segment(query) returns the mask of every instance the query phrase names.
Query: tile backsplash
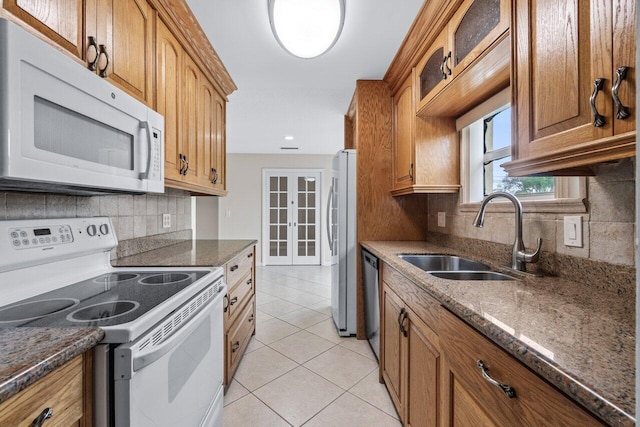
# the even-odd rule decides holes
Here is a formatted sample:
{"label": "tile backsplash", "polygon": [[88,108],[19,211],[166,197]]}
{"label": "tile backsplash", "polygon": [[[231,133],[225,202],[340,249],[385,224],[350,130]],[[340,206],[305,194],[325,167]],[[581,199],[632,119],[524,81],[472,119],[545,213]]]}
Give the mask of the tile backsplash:
{"label": "tile backsplash", "polygon": [[[545,213],[524,213],[523,235],[525,244],[530,252],[535,246],[537,237],[543,237],[543,251],[624,266],[633,266],[635,258],[634,247],[635,225],[635,160],[628,159],[614,163],[600,165],[594,168],[595,176],[587,178],[587,212],[579,214],[583,217],[583,247],[579,248],[564,246],[564,237],[563,216],[575,214]],[[437,233],[509,245],[514,243],[514,213],[487,213],[485,227],[477,228],[472,225],[476,212],[462,211],[459,206],[457,194],[447,195],[429,195],[429,209],[428,232]],[[437,212],[446,212],[446,227],[437,227]]]}
{"label": "tile backsplash", "polygon": [[[129,255],[136,248],[141,251],[145,249],[139,245],[126,244],[128,240],[143,238],[154,243],[151,248],[158,247],[171,242],[169,238],[191,238],[191,206],[190,193],[167,188],[165,194],[155,195],[116,195],[94,196],[72,196],[52,194],[8,192],[0,194],[0,220],[76,217],[107,216],[111,218],[117,236],[124,253],[112,252],[112,258]],[[165,212],[171,215],[171,228],[162,228],[162,216]],[[157,239],[148,239],[155,235]]]}

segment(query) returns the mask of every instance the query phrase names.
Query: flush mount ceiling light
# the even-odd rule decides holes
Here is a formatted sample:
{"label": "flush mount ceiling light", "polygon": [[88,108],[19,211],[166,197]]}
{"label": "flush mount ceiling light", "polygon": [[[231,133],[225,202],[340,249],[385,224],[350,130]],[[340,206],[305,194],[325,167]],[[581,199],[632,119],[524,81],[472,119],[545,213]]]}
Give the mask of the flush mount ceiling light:
{"label": "flush mount ceiling light", "polygon": [[294,137],[292,136],[284,136],[284,140],[288,140],[289,141],[294,139]]}
{"label": "flush mount ceiling light", "polygon": [[295,56],[306,59],[317,57],[328,51],[337,41],[343,28],[345,13],[345,0],[268,0],[270,22],[273,34],[282,48]]}

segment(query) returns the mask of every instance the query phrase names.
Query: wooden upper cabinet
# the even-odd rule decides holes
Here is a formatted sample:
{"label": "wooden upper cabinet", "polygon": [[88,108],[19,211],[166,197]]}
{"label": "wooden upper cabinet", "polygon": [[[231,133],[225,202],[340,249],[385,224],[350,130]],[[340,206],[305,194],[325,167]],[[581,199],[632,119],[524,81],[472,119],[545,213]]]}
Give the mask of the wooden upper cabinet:
{"label": "wooden upper cabinet", "polygon": [[201,143],[199,132],[199,102],[201,73],[195,63],[188,55],[184,55],[184,62],[182,83],[183,87],[182,114],[182,124],[181,151],[187,166],[183,174],[186,181],[197,184],[199,180],[199,176],[202,171],[198,169],[198,147]]}
{"label": "wooden upper cabinet", "polygon": [[54,1],[50,0],[3,0],[2,4],[5,9],[40,32],[71,53],[81,59],[85,59],[85,47],[83,39],[84,20],[83,7],[83,0]]}
{"label": "wooden upper cabinet", "polygon": [[409,187],[413,184],[414,170],[414,129],[415,117],[414,94],[412,82],[412,77],[409,77],[393,97],[393,190]]}
{"label": "wooden upper cabinet", "polygon": [[[613,0],[569,1],[543,0],[532,3],[525,0],[516,0],[514,17],[517,33],[513,35],[514,68],[512,88],[515,116],[513,160],[504,166],[508,173],[516,176],[536,173],[559,174],[584,173],[583,166],[635,155],[635,0]],[[628,66],[625,78],[616,86],[617,68]],[[623,107],[617,108],[614,86]],[[622,118],[627,110],[630,116]]]}
{"label": "wooden upper cabinet", "polygon": [[165,179],[172,180],[181,180],[182,176],[180,172],[184,166],[181,160],[182,153],[181,148],[182,135],[181,130],[182,78],[182,65],[184,53],[182,47],[161,19],[157,19],[156,24],[156,110],[164,116],[165,124],[164,144],[165,150]]}
{"label": "wooden upper cabinet", "polygon": [[200,82],[198,118],[199,133],[198,138],[201,142],[198,146],[199,153],[198,158],[198,170],[202,172],[198,176],[200,185],[224,192],[225,188],[225,131],[224,127],[225,121],[225,101],[206,78],[202,78]]}
{"label": "wooden upper cabinet", "polygon": [[508,0],[466,0],[461,3],[440,33],[429,46],[416,67],[415,85],[416,93],[416,113],[423,118],[434,116],[457,117],[481,102],[489,96],[508,86],[510,56],[508,39],[510,8]]}
{"label": "wooden upper cabinet", "polygon": [[216,190],[226,194],[226,101],[219,93],[215,92],[215,112],[213,148],[212,153],[213,157],[212,161],[213,169],[213,185]]}
{"label": "wooden upper cabinet", "polygon": [[[106,78],[119,87],[149,106],[153,106],[152,94],[153,68],[153,24],[154,14],[152,9],[145,0],[87,0],[87,6],[93,1],[97,3],[96,29],[97,44],[105,46],[98,63],[98,75]],[[89,30],[92,17],[87,16],[87,36],[92,35]],[[108,55],[108,65],[105,63]]]}
{"label": "wooden upper cabinet", "polygon": [[[464,426],[471,425],[494,426],[599,426],[603,424],[516,360],[448,311],[441,309],[440,345],[443,355],[441,402],[441,412],[444,426]],[[483,363],[487,375],[503,385],[511,387],[513,394],[508,396],[504,391],[484,378],[478,361]]]}

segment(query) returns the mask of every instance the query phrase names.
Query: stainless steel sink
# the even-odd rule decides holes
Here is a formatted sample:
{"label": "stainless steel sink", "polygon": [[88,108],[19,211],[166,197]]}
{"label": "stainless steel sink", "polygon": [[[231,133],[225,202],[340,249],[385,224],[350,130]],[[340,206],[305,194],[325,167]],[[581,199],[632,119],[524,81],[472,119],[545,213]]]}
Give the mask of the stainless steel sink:
{"label": "stainless steel sink", "polygon": [[515,280],[514,278],[504,274],[496,272],[490,271],[433,271],[429,273],[436,277],[452,280],[471,280],[469,281],[478,280],[484,281],[495,280]]}
{"label": "stainless steel sink", "polygon": [[457,256],[445,255],[422,255],[400,254],[399,257],[421,269],[429,272],[436,271],[490,271],[491,267],[479,262]]}

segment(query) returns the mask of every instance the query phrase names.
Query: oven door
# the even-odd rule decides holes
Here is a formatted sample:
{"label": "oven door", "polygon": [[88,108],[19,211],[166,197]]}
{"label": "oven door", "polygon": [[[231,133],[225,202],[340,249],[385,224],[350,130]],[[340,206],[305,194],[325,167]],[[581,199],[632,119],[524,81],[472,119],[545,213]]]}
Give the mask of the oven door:
{"label": "oven door", "polygon": [[195,302],[189,302],[165,319],[144,336],[134,342],[119,346],[114,350],[114,414],[116,427],[136,426],[222,426],[223,340],[223,317],[222,300],[226,290],[225,286],[198,311],[164,339],[162,335],[184,318],[184,314]]}

